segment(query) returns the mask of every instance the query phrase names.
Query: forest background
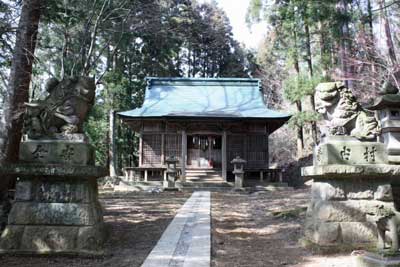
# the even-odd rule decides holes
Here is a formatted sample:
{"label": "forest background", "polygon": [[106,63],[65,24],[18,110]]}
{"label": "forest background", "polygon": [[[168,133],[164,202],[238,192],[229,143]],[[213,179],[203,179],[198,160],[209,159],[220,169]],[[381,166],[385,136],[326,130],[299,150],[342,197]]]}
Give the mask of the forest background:
{"label": "forest background", "polygon": [[[53,77],[60,79],[71,76],[88,75],[95,77],[97,86],[95,105],[85,125],[85,131],[96,148],[96,159],[98,164],[107,165],[110,157],[109,118],[113,112],[140,107],[143,100],[147,76],[172,77],[249,77],[261,79],[265,102],[268,107],[294,113],[289,124],[270,136],[271,152],[271,161],[282,167],[310,155],[313,145],[318,142],[318,116],[315,112],[313,97],[315,87],[319,82],[341,80],[348,85],[363,103],[374,99],[385,81],[400,82],[399,70],[400,32],[400,0],[251,0],[247,12],[248,26],[263,21],[267,28],[264,40],[257,49],[250,49],[234,40],[229,19],[216,1],[202,2],[191,0],[31,0],[16,1],[0,0],[0,101],[1,105],[0,136],[0,162],[15,162],[23,111],[23,102],[45,97],[45,81]],[[118,169],[137,163],[138,136],[117,120],[115,139]],[[18,63],[22,69],[16,70]]]}

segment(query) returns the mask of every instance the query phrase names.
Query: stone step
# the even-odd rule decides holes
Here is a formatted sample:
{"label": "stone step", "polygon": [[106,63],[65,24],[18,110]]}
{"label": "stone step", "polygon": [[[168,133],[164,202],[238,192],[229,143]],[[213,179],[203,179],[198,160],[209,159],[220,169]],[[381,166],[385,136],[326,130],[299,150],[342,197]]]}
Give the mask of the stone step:
{"label": "stone step", "polygon": [[232,184],[227,182],[222,181],[218,182],[193,182],[188,181],[184,182],[177,182],[176,185],[179,188],[200,188],[219,187],[224,187],[228,188],[232,187]]}
{"label": "stone step", "polygon": [[186,172],[186,175],[221,175],[221,172]]}
{"label": "stone step", "polygon": [[207,191],[214,192],[225,192],[232,191],[233,189],[233,187],[183,187],[185,188],[180,188],[179,191],[186,192]]}
{"label": "stone step", "polygon": [[218,172],[214,171],[210,172],[196,171],[186,171],[186,174],[193,175],[207,175],[220,174],[223,172]]}
{"label": "stone step", "polygon": [[223,174],[220,172],[186,172],[186,176],[220,176]]}
{"label": "stone step", "polygon": [[221,178],[215,179],[204,178],[204,179],[199,178],[195,179],[188,179],[188,177],[184,183],[186,182],[187,183],[195,183],[193,184],[200,183],[211,183],[218,184],[226,182],[222,179]]}
{"label": "stone step", "polygon": [[209,180],[214,180],[212,181],[216,180],[223,181],[222,176],[186,176],[186,180],[202,180],[200,181]]}
{"label": "stone step", "polygon": [[186,182],[216,182],[218,183],[222,182],[226,182],[221,178],[223,177],[186,177]]}
{"label": "stone step", "polygon": [[186,170],[191,171],[221,171],[221,169],[215,168],[192,168],[188,167],[187,169],[186,167]]}
{"label": "stone step", "polygon": [[[127,182],[123,180],[119,180],[118,184],[113,184],[111,189],[115,192],[126,192],[147,191],[152,191],[156,190],[156,191],[164,189],[163,188],[163,181],[146,181],[148,182],[143,181],[131,182]],[[106,189],[108,188],[104,188],[102,189]]]}
{"label": "stone step", "polygon": [[187,175],[221,175],[221,172],[203,172],[205,173],[201,172],[186,172]]}

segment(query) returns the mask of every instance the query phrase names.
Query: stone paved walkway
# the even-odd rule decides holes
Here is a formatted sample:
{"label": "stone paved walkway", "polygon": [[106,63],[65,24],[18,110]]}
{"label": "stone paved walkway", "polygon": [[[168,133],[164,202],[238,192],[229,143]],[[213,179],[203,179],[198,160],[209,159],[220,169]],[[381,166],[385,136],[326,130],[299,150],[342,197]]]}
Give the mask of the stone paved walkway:
{"label": "stone paved walkway", "polygon": [[210,233],[210,192],[206,191],[198,191],[193,193],[180,210],[163,234],[160,239],[141,267],[210,267],[210,261],[211,244]]}

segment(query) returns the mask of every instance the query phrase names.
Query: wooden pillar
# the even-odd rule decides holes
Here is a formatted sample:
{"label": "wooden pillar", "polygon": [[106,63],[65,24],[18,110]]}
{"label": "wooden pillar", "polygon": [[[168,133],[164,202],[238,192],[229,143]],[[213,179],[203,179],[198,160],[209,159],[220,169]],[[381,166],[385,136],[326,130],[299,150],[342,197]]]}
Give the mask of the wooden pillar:
{"label": "wooden pillar", "polygon": [[248,139],[249,139],[247,135],[243,135],[243,159],[248,160],[248,154],[247,156],[248,148]]}
{"label": "wooden pillar", "polygon": [[227,181],[227,135],[226,130],[224,130],[222,136],[222,153],[221,157],[222,157],[221,161],[222,167],[222,177],[224,181]]}
{"label": "wooden pillar", "polygon": [[210,136],[207,136],[208,144],[209,144],[208,149],[208,154],[207,158],[210,159],[212,159],[212,139],[214,139]]}
{"label": "wooden pillar", "polygon": [[181,160],[181,177],[182,181],[185,181],[186,179],[186,170],[187,152],[187,135],[185,130],[182,130],[182,143]]}
{"label": "wooden pillar", "polygon": [[139,135],[139,164],[138,162],[139,167],[143,165],[143,135],[141,132]]}
{"label": "wooden pillar", "polygon": [[269,135],[267,132],[266,137],[265,150],[266,156],[265,154],[266,162],[266,166],[269,170]]}
{"label": "wooden pillar", "polygon": [[283,182],[283,175],[282,170],[279,170],[278,176],[280,184],[281,183]]}
{"label": "wooden pillar", "polygon": [[161,165],[165,165],[165,135],[163,132],[161,135]]}

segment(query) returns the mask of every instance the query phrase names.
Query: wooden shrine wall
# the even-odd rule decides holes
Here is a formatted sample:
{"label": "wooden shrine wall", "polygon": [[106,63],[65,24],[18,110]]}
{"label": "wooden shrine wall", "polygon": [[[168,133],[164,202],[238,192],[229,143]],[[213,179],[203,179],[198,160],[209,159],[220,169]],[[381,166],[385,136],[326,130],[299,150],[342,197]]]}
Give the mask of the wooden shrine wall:
{"label": "wooden shrine wall", "polygon": [[228,169],[232,171],[233,165],[229,162],[237,156],[239,156],[247,161],[245,168],[248,169],[263,169],[268,168],[268,139],[265,134],[261,135],[252,135],[242,134],[229,135],[228,133],[227,140],[227,149]]}
{"label": "wooden shrine wall", "polygon": [[165,157],[175,156],[179,161],[179,164],[177,165],[180,165],[181,160],[182,142],[182,138],[181,134],[165,134]]}
{"label": "wooden shrine wall", "polygon": [[152,166],[156,166],[161,164],[161,134],[143,134],[142,137],[142,163],[143,165]]}
{"label": "wooden shrine wall", "polygon": [[[227,132],[227,152],[228,170],[232,170],[233,166],[229,162],[238,155],[243,159],[247,160],[246,169],[263,169],[268,168],[268,141],[265,124],[249,124],[244,127],[239,124],[234,124]],[[166,124],[154,122],[145,122],[141,128],[142,136],[142,166],[160,166],[163,164],[162,160],[170,156],[176,156],[181,163],[182,143],[182,135],[179,128],[176,124]],[[210,131],[222,135],[222,128],[218,132],[215,127],[209,127]],[[195,133],[196,127],[187,127],[188,131],[187,134]],[[220,161],[220,154],[214,156],[216,161]],[[204,123],[201,130],[207,130],[206,126]],[[164,139],[164,145],[162,142]]]}

